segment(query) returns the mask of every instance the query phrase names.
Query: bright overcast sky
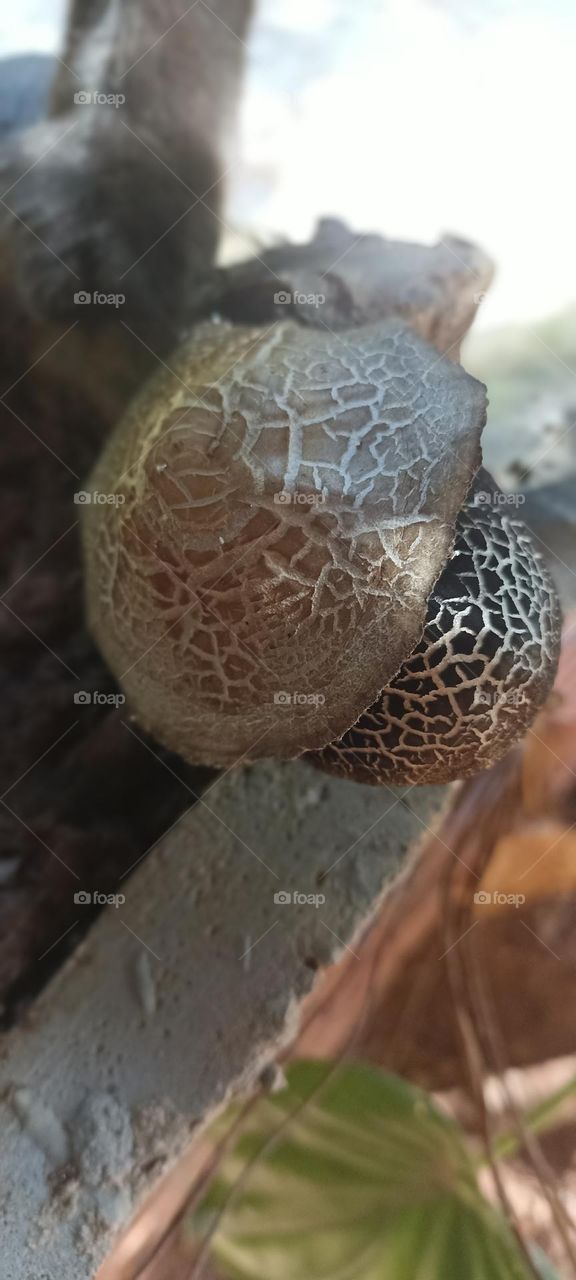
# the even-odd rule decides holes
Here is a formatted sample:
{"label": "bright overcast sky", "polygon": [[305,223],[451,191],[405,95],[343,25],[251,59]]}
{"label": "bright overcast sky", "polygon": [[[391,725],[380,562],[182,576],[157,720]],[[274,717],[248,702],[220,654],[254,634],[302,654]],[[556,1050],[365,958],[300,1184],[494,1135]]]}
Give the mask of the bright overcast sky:
{"label": "bright overcast sky", "polygon": [[[567,0],[482,0],[277,0],[263,0],[250,55],[250,72],[242,125],[242,164],[231,177],[230,214],[234,221],[265,233],[307,234],[317,214],[339,214],[359,229],[377,229],[394,236],[430,240],[447,230],[478,239],[500,264],[497,286],[480,315],[483,326],[503,320],[535,319],[576,300],[573,64],[576,59],[576,6]],[[21,0],[18,8],[4,14],[0,52],[54,49],[65,0]]]}

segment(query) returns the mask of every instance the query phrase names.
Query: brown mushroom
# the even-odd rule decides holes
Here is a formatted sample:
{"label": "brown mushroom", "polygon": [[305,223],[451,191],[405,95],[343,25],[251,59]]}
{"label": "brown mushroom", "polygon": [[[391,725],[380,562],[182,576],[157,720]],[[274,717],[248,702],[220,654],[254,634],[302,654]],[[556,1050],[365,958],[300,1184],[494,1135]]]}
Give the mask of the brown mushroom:
{"label": "brown mushroom", "polygon": [[192,762],[225,765],[266,756],[289,757],[312,751],[320,766],[366,782],[445,781],[485,767],[520,733],[543,700],[553,675],[557,645],[557,611],[546,571],[523,529],[492,496],[465,502],[480,463],[480,435],[485,419],[485,388],[396,319],[334,333],[289,321],[258,329],[206,323],[192,333],[169,370],[153,380],[132,406],[106,448],[91,482],[93,500],[84,510],[88,614],[92,630],[142,726]]}

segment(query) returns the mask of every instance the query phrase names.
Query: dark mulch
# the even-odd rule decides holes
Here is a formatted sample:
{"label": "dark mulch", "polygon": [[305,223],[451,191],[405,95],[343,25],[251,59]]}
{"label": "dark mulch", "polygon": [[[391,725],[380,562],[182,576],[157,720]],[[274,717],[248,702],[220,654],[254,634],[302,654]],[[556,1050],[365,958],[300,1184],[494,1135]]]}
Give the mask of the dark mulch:
{"label": "dark mulch", "polygon": [[43,373],[42,361],[30,371],[32,344],[20,326],[17,347],[6,315],[0,358],[0,873],[0,1008],[4,1025],[9,1024],[58,967],[100,908],[76,905],[73,895],[80,890],[116,891],[121,878],[194,800],[188,789],[200,789],[208,771],[193,770],[154,744],[155,757],[129,732],[126,708],[76,704],[73,695],[81,690],[109,693],[116,688],[85,627],[76,491],[83,487],[107,428],[95,409]]}

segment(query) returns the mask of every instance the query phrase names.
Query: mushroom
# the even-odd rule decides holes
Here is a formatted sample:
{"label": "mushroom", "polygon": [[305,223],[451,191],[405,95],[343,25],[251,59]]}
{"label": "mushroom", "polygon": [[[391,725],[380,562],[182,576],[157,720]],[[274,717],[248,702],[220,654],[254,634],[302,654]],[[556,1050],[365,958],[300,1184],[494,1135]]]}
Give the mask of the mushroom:
{"label": "mushroom", "polygon": [[[534,715],[552,681],[557,647],[557,611],[545,568],[522,527],[495,503],[466,500],[480,464],[480,435],[485,419],[485,388],[396,318],[333,332],[289,320],[262,328],[208,322],[193,331],[171,366],[146,387],[115,431],[93,475],[84,523],[88,618],[95,637],[144,728],[192,762],[224,766],[268,756],[290,757],[311,751],[316,764],[364,781],[443,781],[486,766]],[[520,687],[528,700],[512,705],[509,695]]]}
{"label": "mushroom", "polygon": [[375,701],[342,738],[311,757],[323,770],[366,783],[398,785],[447,782],[472,776],[501,758],[530,724],[550,689],[559,656],[560,610],[545,563],[522,522],[508,514],[506,501],[485,470],[458,518],[454,548],[429,600],[425,628],[418,645]]}

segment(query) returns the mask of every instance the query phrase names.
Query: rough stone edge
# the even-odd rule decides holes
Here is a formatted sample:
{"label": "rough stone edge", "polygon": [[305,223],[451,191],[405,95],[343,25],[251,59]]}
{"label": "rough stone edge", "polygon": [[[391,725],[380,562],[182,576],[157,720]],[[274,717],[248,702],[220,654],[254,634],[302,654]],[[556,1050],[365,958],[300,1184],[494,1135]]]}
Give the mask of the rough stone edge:
{"label": "rough stone edge", "polygon": [[[185,1150],[199,1125],[230,1092],[245,1089],[296,1028],[299,1003],[314,983],[313,964],[323,967],[354,941],[445,805],[446,789],[432,787],[415,790],[365,787],[320,775],[302,763],[268,764],[220,778],[123,886],[127,903],[106,910],[72,959],[35,1004],[25,1024],[0,1041],[0,1121],[3,1136],[0,1170],[6,1191],[2,1201],[4,1280],[88,1280],[154,1185]],[[326,904],[277,905],[272,897],[280,889],[326,896]]]}

